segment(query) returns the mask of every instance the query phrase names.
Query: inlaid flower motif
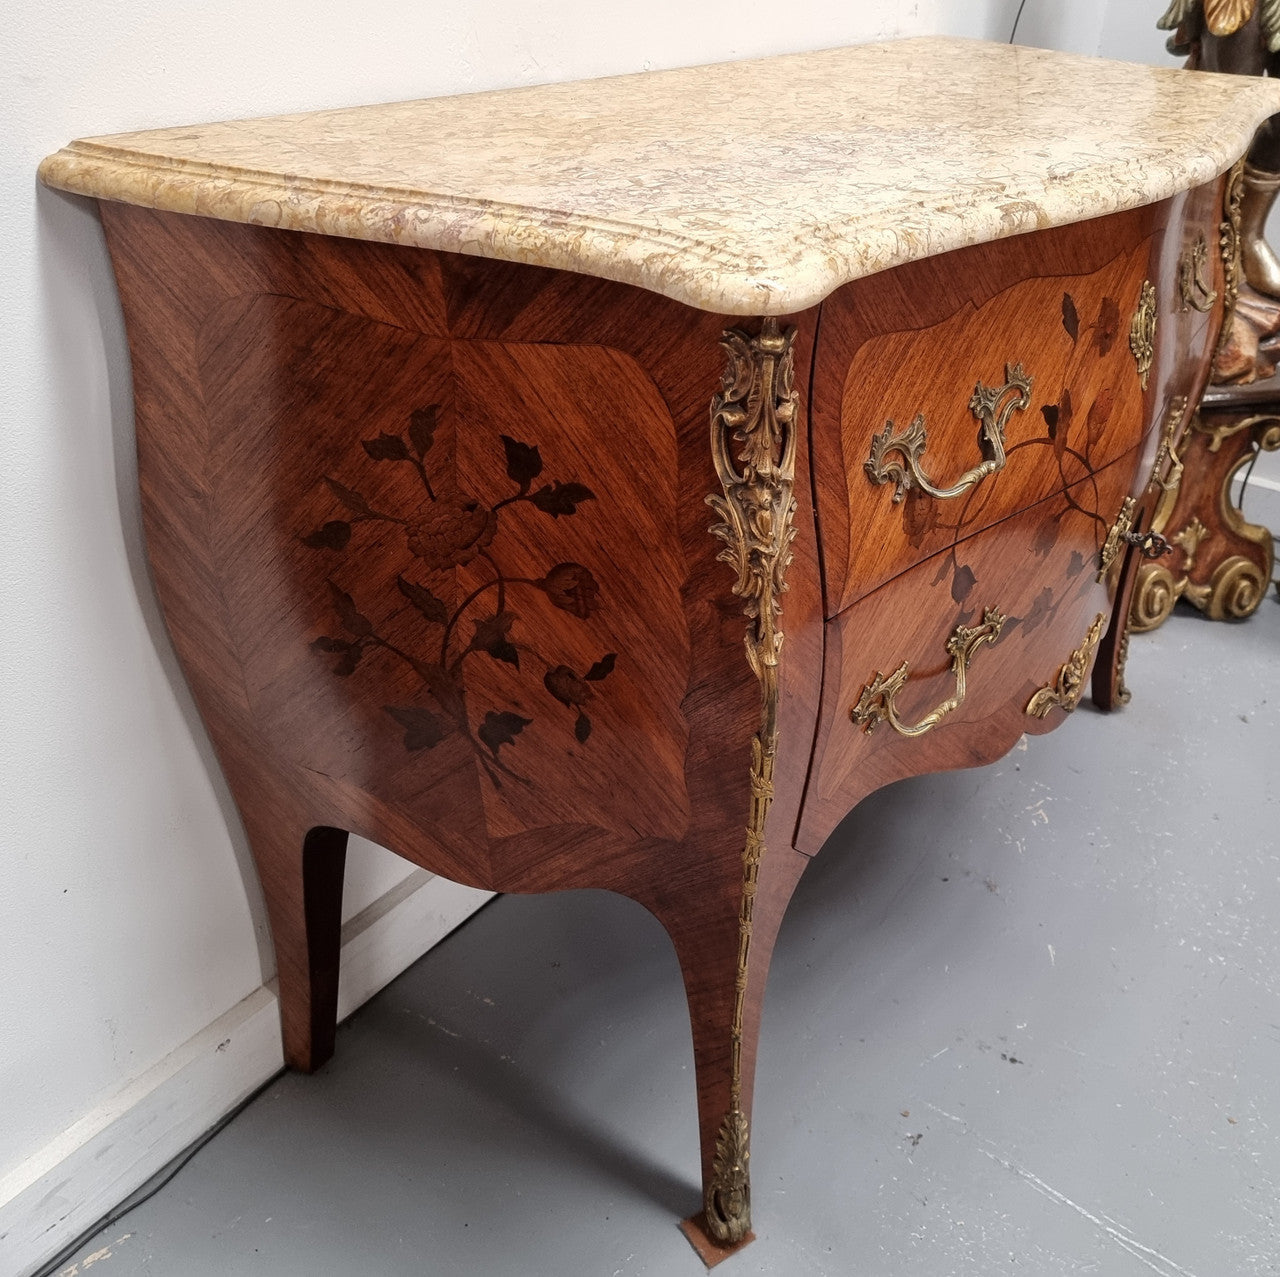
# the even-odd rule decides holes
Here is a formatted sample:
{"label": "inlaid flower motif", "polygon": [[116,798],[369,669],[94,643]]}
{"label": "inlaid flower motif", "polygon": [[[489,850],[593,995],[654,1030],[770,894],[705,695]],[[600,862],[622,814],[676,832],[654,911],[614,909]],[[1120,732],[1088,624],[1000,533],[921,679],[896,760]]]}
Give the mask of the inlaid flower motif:
{"label": "inlaid flower motif", "polygon": [[544,685],[554,697],[568,707],[581,706],[591,698],[592,692],[585,681],[568,666],[561,664],[547,671],[544,677]]}
{"label": "inlaid flower motif", "polygon": [[599,586],[590,570],[581,564],[570,562],[563,562],[554,566],[538,584],[555,607],[584,619],[592,615],[599,591]]}
{"label": "inlaid flower motif", "polygon": [[599,585],[589,568],[572,560],[556,563],[540,578],[510,576],[491,552],[503,508],[523,502],[553,519],[575,516],[582,503],[595,500],[592,490],[579,482],[554,480],[533,486],[545,467],[538,446],[501,435],[507,475],[517,490],[489,506],[459,491],[433,487],[427,467],[439,420],[439,404],[411,412],[405,436],[383,432],[360,443],[371,462],[410,465],[417,473],[427,498],[409,515],[376,508],[360,491],[326,475],[325,485],[342,508],[343,517],[330,519],[299,540],[310,549],[338,555],[352,543],[354,525],[371,521],[400,525],[408,550],[422,571],[435,578],[481,559],[491,576],[453,606],[435,592],[440,583],[411,579],[412,562],[396,575],[395,610],[412,607],[426,646],[406,646],[394,631],[376,622],[336,580],[328,578],[331,605],[342,634],[318,636],[311,645],[315,652],[334,658],[333,673],[346,678],[355,675],[368,651],[380,650],[411,668],[430,704],[384,705],[384,712],[402,729],[404,749],[412,753],[433,750],[450,736],[463,738],[496,788],[505,776],[529,783],[506,763],[502,749],[517,747],[519,737],[534,720],[513,708],[488,709],[478,717],[469,709],[462,668],[469,659],[486,658],[526,672],[521,655],[544,667],[543,688],[573,714],[575,740],[585,745],[594,727],[583,707],[593,696],[591,685],[612,674],[618,654],[607,652],[582,675],[566,664],[548,661],[518,631],[519,614],[511,601],[516,588],[540,589],[554,607],[585,621],[599,609]]}
{"label": "inlaid flower motif", "polygon": [[497,517],[494,512],[475,501],[462,499],[450,502],[443,499],[426,505],[418,517],[404,525],[408,547],[430,571],[443,571],[470,563],[491,544],[497,529]]}

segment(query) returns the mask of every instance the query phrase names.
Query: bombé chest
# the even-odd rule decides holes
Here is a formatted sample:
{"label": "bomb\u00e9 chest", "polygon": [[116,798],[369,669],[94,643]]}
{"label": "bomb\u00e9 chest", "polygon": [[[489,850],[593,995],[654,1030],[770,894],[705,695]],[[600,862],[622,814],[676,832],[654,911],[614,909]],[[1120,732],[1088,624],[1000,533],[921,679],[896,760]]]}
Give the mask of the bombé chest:
{"label": "bomb\u00e9 chest", "polygon": [[99,199],[128,325],[147,549],[170,634],[237,803],[261,875],[277,954],[285,1058],[309,1071],[333,1051],[344,845],[354,831],[452,880],[506,892],[605,887],[641,901],[667,928],[683,970],[693,1029],[704,1195],[689,1235],[711,1260],[749,1236],[751,1094],[764,981],[790,891],[835,824],[869,792],[910,774],[981,764],[1067,718],[1089,683],[1105,708],[1123,700],[1124,615],[1181,415],[1198,394],[1237,275],[1230,168],[1277,99],[1271,87],[963,41],[909,41],[623,79],[85,140],[45,161],[45,182]]}

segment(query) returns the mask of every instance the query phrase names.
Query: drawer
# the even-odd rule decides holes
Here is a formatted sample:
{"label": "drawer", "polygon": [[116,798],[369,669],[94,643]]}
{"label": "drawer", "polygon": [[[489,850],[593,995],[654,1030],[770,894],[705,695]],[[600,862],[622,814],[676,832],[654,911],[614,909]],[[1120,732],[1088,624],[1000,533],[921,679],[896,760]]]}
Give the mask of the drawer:
{"label": "drawer", "polygon": [[[1194,195],[1131,214],[1114,215],[1038,237],[1034,263],[1017,238],[963,251],[840,290],[824,303],[812,401],[816,501],[823,542],[828,618],[929,557],[1105,467],[1131,451],[1178,394],[1187,394],[1210,335],[1212,313],[1184,306],[1177,286],[1179,258],[1201,243],[1201,277],[1210,293],[1219,287],[1215,190],[1213,184]],[[1152,361],[1140,366],[1129,336],[1149,307],[1156,321]],[[1069,275],[1057,269],[1070,241],[1072,260],[1088,268]]]}
{"label": "drawer", "polygon": [[[985,764],[1003,755],[1022,734],[1048,731],[1068,713],[1054,693],[1061,670],[1074,658],[1082,682],[1111,614],[1108,582],[1099,580],[1101,549],[1138,472],[1138,449],[1095,475],[926,561],[868,595],[825,626],[824,691],[816,744],[796,846],[809,855],[817,851],[838,822],[869,792],[909,775]],[[919,734],[903,735],[887,720],[873,716],[860,727],[850,714],[854,707],[884,705],[887,701],[903,727],[913,730],[953,698],[961,702]],[[1042,714],[1027,712],[1042,689],[1051,689],[1035,703]],[[964,629],[974,632],[966,651]],[[876,679],[888,688],[877,697]]]}

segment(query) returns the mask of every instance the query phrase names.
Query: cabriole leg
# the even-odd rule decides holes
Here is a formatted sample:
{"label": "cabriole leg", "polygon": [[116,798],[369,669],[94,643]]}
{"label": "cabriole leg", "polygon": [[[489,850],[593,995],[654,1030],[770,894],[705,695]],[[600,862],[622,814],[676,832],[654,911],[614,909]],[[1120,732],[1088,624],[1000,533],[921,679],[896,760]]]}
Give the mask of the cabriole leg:
{"label": "cabriole leg", "polygon": [[347,831],[320,825],[308,830],[269,814],[260,820],[245,820],[265,895],[277,964],[278,990],[285,1060],[291,1068],[313,1073],[332,1056],[335,1042],[340,956],[341,913]]}

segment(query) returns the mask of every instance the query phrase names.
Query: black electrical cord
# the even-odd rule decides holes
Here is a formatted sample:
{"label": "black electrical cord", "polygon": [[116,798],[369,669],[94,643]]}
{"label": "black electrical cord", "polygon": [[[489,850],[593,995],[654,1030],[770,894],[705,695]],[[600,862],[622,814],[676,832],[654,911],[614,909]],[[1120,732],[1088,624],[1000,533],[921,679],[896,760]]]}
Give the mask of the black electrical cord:
{"label": "black electrical cord", "polygon": [[96,1234],[110,1227],[153,1197],[169,1184],[188,1163],[212,1140],[283,1075],[283,1069],[261,1085],[220,1119],[217,1123],[141,1185],[132,1193],[69,1243],[35,1273],[33,1277],[50,1277]]}
{"label": "black electrical cord", "polygon": [[1008,43],[1013,44],[1022,14],[1027,0],[1020,0],[1019,6],[1017,10],[1009,38]]}
{"label": "black electrical cord", "polygon": [[1245,491],[1257,462],[1261,450],[1255,447],[1254,451],[1243,476],[1240,488],[1238,508],[1243,511],[1244,505]]}

